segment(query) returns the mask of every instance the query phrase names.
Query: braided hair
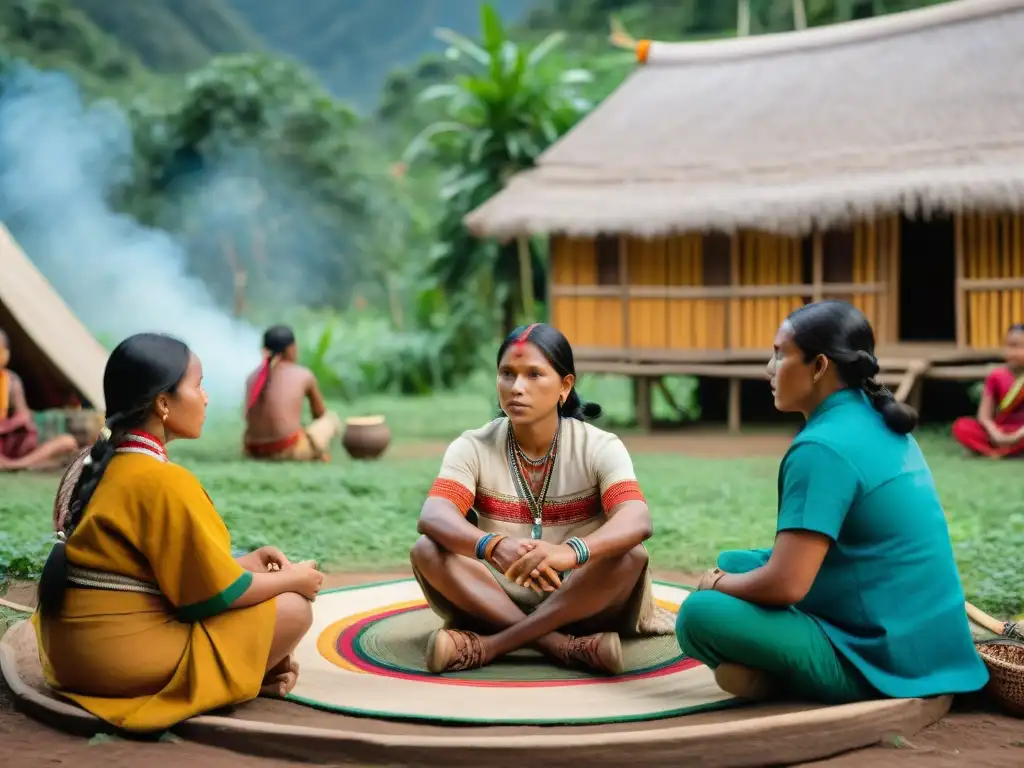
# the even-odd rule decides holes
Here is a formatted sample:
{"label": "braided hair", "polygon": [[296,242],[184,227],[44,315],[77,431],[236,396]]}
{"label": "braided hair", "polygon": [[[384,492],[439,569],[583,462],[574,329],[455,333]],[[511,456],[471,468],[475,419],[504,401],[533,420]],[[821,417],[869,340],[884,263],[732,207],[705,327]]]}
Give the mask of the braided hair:
{"label": "braided hair", "polygon": [[141,427],[152,414],[156,398],[162,394],[173,394],[188,370],[191,354],[189,347],[182,341],[162,334],[142,333],[126,338],[112,352],[105,367],[103,384],[107,410],[106,425],[97,441],[87,452],[80,455],[65,474],[58,491],[54,517],[58,540],[51,551],[43,568],[38,589],[38,602],[41,617],[58,616],[63,605],[67,584],[68,565],[65,542],[78,527],[118,445],[128,431]]}
{"label": "braided hair", "polygon": [[848,387],[862,390],[868,397],[874,409],[880,413],[887,427],[898,435],[910,434],[918,425],[918,414],[913,408],[896,400],[891,391],[876,379],[880,369],[875,353],[875,339],[873,329],[864,314],[850,303],[836,300],[825,300],[803,306],[789,315],[787,321],[792,331],[794,344],[804,353],[805,363],[820,355],[824,356],[835,364],[840,380]]}
{"label": "braided hair", "polygon": [[251,410],[261,398],[269,379],[270,372],[276,364],[296,341],[294,333],[290,327],[283,325],[276,325],[269,328],[263,336],[263,346],[265,354],[264,362],[257,373],[247,398],[247,410]]}
{"label": "braided hair", "polygon": [[[498,348],[496,365],[500,365],[505,352],[514,344],[529,342],[537,347],[558,374],[564,378],[570,375],[577,379],[572,348],[567,338],[559,330],[545,323],[537,323],[527,326],[521,326],[513,330]],[[581,399],[574,384],[564,403],[558,404],[558,412],[560,416],[584,421],[596,419],[602,414],[602,408],[598,403],[586,402]]]}

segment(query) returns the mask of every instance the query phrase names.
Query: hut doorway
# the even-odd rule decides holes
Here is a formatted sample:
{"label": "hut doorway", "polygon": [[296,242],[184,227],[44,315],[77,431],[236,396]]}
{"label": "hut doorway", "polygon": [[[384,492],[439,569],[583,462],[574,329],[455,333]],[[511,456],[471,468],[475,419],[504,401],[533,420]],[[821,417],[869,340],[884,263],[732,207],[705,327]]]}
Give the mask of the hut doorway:
{"label": "hut doorway", "polygon": [[956,342],[956,306],[955,225],[953,216],[942,216],[929,219],[910,219],[902,216],[900,224],[899,308],[899,334],[901,342]]}

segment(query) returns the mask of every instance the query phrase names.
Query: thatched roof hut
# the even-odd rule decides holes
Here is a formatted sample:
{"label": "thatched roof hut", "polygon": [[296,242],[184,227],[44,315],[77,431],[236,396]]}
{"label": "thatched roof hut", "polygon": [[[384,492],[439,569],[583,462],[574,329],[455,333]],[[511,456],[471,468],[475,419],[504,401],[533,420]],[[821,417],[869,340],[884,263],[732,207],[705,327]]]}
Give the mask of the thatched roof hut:
{"label": "thatched roof hut", "polygon": [[1024,209],[1024,2],[1020,0],[958,0],[926,9],[805,31],[693,44],[643,43],[638,52],[643,65],[569,134],[543,154],[536,168],[514,177],[505,189],[467,217],[466,223],[476,235],[506,237],[529,233],[592,236],[602,234],[665,235],[684,231],[745,228],[794,235],[886,214]]}

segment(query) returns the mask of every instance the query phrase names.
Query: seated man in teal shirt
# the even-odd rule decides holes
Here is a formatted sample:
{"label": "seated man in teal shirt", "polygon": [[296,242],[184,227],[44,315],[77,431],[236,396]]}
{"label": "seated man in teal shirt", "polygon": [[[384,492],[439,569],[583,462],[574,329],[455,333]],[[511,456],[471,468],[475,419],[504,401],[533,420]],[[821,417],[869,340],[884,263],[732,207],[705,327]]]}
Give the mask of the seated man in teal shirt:
{"label": "seated man in teal shirt", "polygon": [[903,698],[972,692],[985,686],[989,674],[973,643],[945,517],[927,463],[911,433],[917,416],[875,381],[874,333],[863,314],[846,302],[822,301],[797,309],[779,328],[768,370],[778,410],[803,413],[807,421],[780,466],[777,534],[771,550],[725,551],[681,608],[676,633],[683,652],[714,668],[719,686],[746,699],[780,695],[835,704],[881,697]]}

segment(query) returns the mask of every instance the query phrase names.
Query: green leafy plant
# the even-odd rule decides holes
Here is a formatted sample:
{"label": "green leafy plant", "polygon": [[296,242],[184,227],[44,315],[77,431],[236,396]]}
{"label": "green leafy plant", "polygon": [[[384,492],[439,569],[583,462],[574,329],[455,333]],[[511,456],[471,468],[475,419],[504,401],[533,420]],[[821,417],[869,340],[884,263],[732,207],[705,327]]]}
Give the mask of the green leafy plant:
{"label": "green leafy plant", "polygon": [[444,116],[423,128],[406,147],[405,160],[411,163],[428,159],[444,168],[438,183],[445,210],[437,229],[438,246],[433,259],[433,272],[447,291],[471,284],[485,306],[501,306],[501,330],[508,332],[522,315],[533,318],[535,297],[541,292],[533,274],[544,269],[533,250],[479,241],[466,232],[462,220],[467,213],[498,192],[513,174],[533,166],[538,156],[593,107],[580,90],[593,79],[587,69],[564,69],[550,64],[549,57],[564,41],[565,33],[555,31],[531,48],[523,48],[510,38],[493,6],[482,4],[480,43],[449,29],[439,29],[435,35],[449,46],[445,54],[458,71],[450,82],[432,85],[420,95],[420,103],[442,103]]}

